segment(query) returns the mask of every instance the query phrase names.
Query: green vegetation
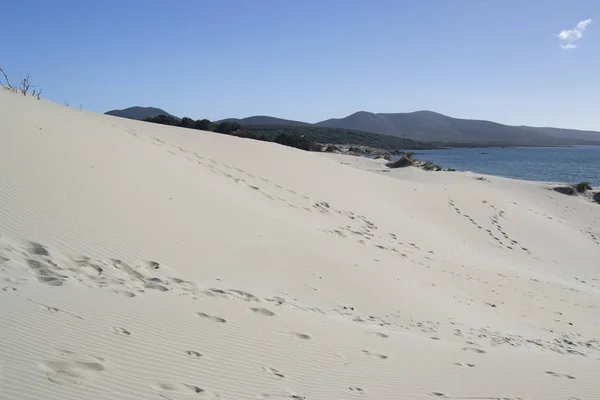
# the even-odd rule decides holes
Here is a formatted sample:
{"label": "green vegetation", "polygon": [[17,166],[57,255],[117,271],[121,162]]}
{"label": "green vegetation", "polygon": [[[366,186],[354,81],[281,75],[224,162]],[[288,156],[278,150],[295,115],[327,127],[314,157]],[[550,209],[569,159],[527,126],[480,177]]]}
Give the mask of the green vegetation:
{"label": "green vegetation", "polygon": [[301,135],[293,133],[280,133],[276,135],[266,135],[261,132],[253,132],[243,127],[237,122],[225,121],[216,124],[206,119],[196,120],[186,117],[180,119],[170,116],[162,115],[152,118],[147,118],[143,121],[181,127],[215,132],[249,139],[272,142],[309,151],[320,149],[317,145]]}
{"label": "green vegetation", "polygon": [[303,136],[296,134],[291,134],[281,133],[274,138],[273,142],[287,146],[293,147],[308,151],[315,151],[320,149],[317,145],[309,140]]}
{"label": "green vegetation", "polygon": [[441,146],[430,143],[424,143],[408,139],[401,138],[373,133],[341,128],[330,128],[314,126],[292,126],[270,125],[244,125],[243,129],[251,133],[274,137],[280,134],[288,134],[304,136],[308,140],[312,142],[327,144],[365,146],[387,150],[406,149],[427,149],[438,148]]}
{"label": "green vegetation", "polygon": [[592,190],[591,184],[588,182],[586,180],[575,185],[575,188],[578,193],[584,193],[589,190]]}
{"label": "green vegetation", "polygon": [[214,127],[213,131],[220,133],[231,135],[233,135],[239,132],[243,132],[240,124],[236,122],[232,122],[226,121],[220,123]]}
{"label": "green vegetation", "polygon": [[[413,140],[348,129],[331,128],[312,126],[255,125],[242,125],[238,122],[226,121],[214,123],[206,119],[196,121],[187,117],[179,119],[171,116],[161,115],[153,118],[146,118],[145,121],[167,125],[210,131],[246,138],[273,142],[312,151],[317,148],[316,143],[339,145],[365,146],[387,150],[409,149],[429,149],[443,147],[434,143],[424,143]],[[330,152],[336,148],[330,147]]]}
{"label": "green vegetation", "polygon": [[593,189],[590,183],[585,181],[579,183],[567,186],[555,187],[554,186],[553,190],[562,194],[570,195],[572,196],[578,193],[582,194],[588,191]]}
{"label": "green vegetation", "polygon": [[[354,146],[349,149],[349,153],[362,154],[370,153],[357,146],[363,146],[391,152],[398,151],[403,149],[420,150],[459,147],[477,147],[483,145],[479,143],[459,143],[423,142],[391,136],[343,128],[332,128],[308,125],[304,126],[269,125],[245,125],[232,121],[212,122],[208,119],[196,120],[186,117],[179,119],[169,115],[160,115],[153,118],[147,118],[143,121],[200,130],[211,131],[250,139],[273,142],[299,148],[321,151],[320,143],[329,145],[324,151],[333,152],[341,150],[336,145],[347,145]],[[499,145],[489,143],[491,147]]]}

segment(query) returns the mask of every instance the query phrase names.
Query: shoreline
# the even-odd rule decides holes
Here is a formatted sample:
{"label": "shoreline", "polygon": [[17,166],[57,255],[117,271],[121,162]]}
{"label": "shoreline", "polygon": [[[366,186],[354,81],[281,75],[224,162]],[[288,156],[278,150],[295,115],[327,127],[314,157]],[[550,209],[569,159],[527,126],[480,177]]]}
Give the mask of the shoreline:
{"label": "shoreline", "polygon": [[[516,177],[504,175],[479,172],[472,170],[468,170],[457,168],[449,168],[445,166],[436,164],[429,160],[418,159],[414,158],[418,165],[415,166],[422,168],[424,165],[432,168],[426,169],[427,171],[442,172],[459,172],[476,174],[493,176],[510,179],[560,185],[572,185],[579,182],[573,182],[553,180],[528,179],[521,177]],[[389,162],[399,160],[402,154],[413,153],[415,157],[422,155],[426,155],[425,152],[439,150],[441,149],[422,150],[404,151],[406,150],[397,151],[397,155],[392,155],[389,153],[383,153],[375,152],[367,154],[363,152],[349,151],[350,146],[346,146],[348,148],[340,147],[343,151],[329,152],[322,151],[326,154],[336,154],[357,157],[362,157],[368,159],[383,159]],[[599,187],[600,183],[592,182],[592,186]],[[600,148],[600,146],[575,146],[578,147],[587,147]],[[554,147],[544,147],[551,150]],[[488,153],[482,153],[486,155]]]}
{"label": "shoreline", "polygon": [[[437,182],[443,182],[444,177],[452,175],[465,176],[480,180],[489,181],[491,179],[512,181],[524,184],[536,184],[543,188],[573,197],[581,197],[591,202],[600,204],[600,185],[594,185],[588,190],[584,192],[578,192],[575,188],[578,182],[543,181],[522,179],[496,175],[467,171],[443,169],[439,170],[424,168],[428,161],[416,160],[415,166],[409,167],[391,168],[386,165],[388,161],[382,158],[373,158],[349,154],[339,154],[325,153],[324,156],[345,165],[349,165],[362,170],[390,175],[397,177],[402,177],[404,171],[411,171],[411,168],[436,175],[442,175],[442,177],[438,177]],[[352,162],[353,159],[359,159],[370,160],[367,162]],[[566,194],[566,190],[571,193]],[[410,172],[406,172],[409,176]]]}

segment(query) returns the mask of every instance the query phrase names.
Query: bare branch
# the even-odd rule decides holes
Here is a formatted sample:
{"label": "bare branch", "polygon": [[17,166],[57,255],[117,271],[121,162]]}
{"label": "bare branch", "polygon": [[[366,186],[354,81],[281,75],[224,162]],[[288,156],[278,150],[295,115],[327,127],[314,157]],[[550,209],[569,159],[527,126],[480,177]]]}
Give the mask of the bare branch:
{"label": "bare branch", "polygon": [[31,86],[29,80],[31,75],[27,74],[26,77],[23,78],[21,82],[21,87],[20,89],[23,95],[26,96],[28,91],[29,90]]}
{"label": "bare branch", "polygon": [[43,90],[44,89],[40,89],[38,93],[37,94],[37,99],[40,100],[40,96]]}
{"label": "bare branch", "polygon": [[13,88],[12,85],[11,85],[7,75],[3,70],[4,69],[0,68],[0,73],[1,71],[4,76],[6,81],[6,82],[8,86],[8,88]]}

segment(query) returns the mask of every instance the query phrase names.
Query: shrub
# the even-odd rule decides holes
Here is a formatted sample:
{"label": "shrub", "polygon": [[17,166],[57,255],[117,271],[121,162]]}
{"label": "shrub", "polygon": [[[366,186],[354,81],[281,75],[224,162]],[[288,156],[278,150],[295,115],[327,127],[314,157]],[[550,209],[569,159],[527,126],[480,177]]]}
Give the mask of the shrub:
{"label": "shrub", "polygon": [[314,150],[316,148],[315,144],[311,142],[303,136],[299,135],[291,135],[282,133],[276,136],[274,140],[276,143],[308,151]]}
{"label": "shrub", "polygon": [[240,130],[241,129],[241,125],[239,123],[235,122],[227,121],[222,121],[224,122],[220,122],[215,128],[214,131],[220,133],[227,134],[231,134],[236,132]]}
{"label": "shrub", "polygon": [[207,119],[201,119],[203,120],[198,120],[193,123],[193,129],[203,130],[206,131],[213,131],[215,128],[215,124],[209,120]]}
{"label": "shrub", "polygon": [[586,180],[575,185],[575,189],[580,193],[584,193],[589,190],[592,190],[591,184],[588,182]]}
{"label": "shrub", "polygon": [[179,125],[180,126],[186,128],[192,128],[194,124],[195,121],[191,118],[187,117],[184,117],[180,120]]}
{"label": "shrub", "polygon": [[165,115],[160,115],[153,118],[147,118],[143,121],[149,122],[167,125],[178,126],[180,126],[180,120],[174,117]]}

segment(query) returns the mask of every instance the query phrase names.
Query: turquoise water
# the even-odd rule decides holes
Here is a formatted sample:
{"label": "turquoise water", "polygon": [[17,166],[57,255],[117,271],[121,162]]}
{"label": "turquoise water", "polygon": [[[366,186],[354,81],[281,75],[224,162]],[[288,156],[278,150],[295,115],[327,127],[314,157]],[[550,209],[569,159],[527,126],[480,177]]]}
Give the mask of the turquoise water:
{"label": "turquoise water", "polygon": [[600,146],[573,146],[575,147],[545,148],[482,148],[431,150],[418,150],[414,151],[416,159],[430,161],[444,168],[454,168],[458,170],[526,180],[575,183],[588,180],[593,186],[600,186]]}

